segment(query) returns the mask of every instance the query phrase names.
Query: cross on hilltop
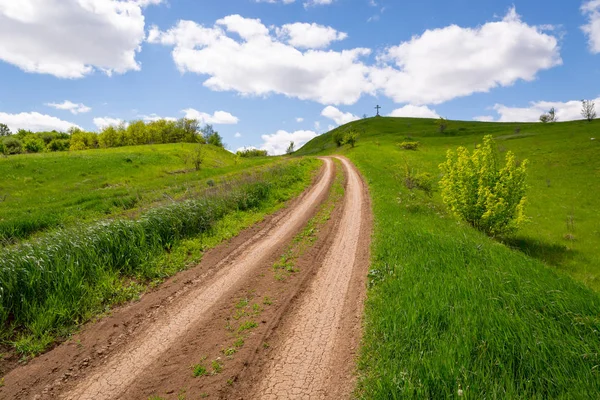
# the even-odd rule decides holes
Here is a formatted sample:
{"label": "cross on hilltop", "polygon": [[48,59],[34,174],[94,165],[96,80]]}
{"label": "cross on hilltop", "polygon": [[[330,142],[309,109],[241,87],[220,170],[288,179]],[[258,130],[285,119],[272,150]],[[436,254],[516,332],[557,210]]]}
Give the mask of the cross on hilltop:
{"label": "cross on hilltop", "polygon": [[380,107],[378,104],[375,108],[377,111],[377,115],[375,116],[380,116],[379,110],[383,107]]}

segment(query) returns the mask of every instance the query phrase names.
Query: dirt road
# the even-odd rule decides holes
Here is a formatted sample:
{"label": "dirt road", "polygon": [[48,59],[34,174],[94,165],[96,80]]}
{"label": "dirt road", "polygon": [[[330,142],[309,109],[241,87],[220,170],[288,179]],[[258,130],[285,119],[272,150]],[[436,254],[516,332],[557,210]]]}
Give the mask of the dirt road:
{"label": "dirt road", "polygon": [[[146,399],[155,394],[163,398],[195,398],[199,395],[224,398],[339,398],[347,396],[352,387],[353,360],[360,336],[360,320],[367,267],[370,230],[370,214],[366,190],[359,175],[349,161],[342,159],[346,180],[346,196],[312,247],[298,262],[298,273],[286,280],[273,278],[271,273],[273,265],[327,197],[335,172],[334,162],[327,157],[322,172],[313,186],[285,210],[207,254],[198,268],[183,272],[137,303],[117,311],[97,324],[90,324],[72,340],[8,374],[0,391],[0,399]],[[193,376],[190,368],[209,357],[212,361],[213,372],[200,378]]]}

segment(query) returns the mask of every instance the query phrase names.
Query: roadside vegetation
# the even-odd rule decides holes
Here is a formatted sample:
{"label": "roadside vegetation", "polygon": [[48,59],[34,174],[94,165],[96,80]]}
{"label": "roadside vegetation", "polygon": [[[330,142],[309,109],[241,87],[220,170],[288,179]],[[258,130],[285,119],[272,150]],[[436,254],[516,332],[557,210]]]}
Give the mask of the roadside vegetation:
{"label": "roadside vegetation", "polygon": [[[359,167],[370,187],[375,217],[375,227],[362,353],[359,364],[361,377],[356,393],[359,398],[592,398],[600,391],[600,298],[596,291],[600,288],[600,227],[597,184],[600,162],[595,122],[582,121],[546,124],[504,124],[389,118],[372,118],[355,122],[314,139],[296,153],[302,155],[342,152]],[[515,156],[515,167],[527,158],[527,203],[523,211],[529,220],[518,230],[497,235],[485,229],[478,230],[452,213],[443,200],[439,182],[443,175],[438,166],[447,161],[446,152],[462,146],[471,150],[483,141],[485,135],[492,135],[502,159],[511,150]],[[361,131],[356,147],[335,143],[336,132]]]}
{"label": "roadside vegetation", "polygon": [[71,226],[55,229],[34,238],[0,250],[0,314],[3,342],[12,343],[22,354],[38,354],[59,337],[65,337],[73,327],[102,312],[109,310],[111,305],[134,298],[147,287],[199,261],[203,250],[235,234],[258,219],[282,206],[285,201],[300,193],[310,182],[320,161],[301,159],[284,161],[219,178],[209,186],[204,180],[187,182],[190,186],[197,185],[178,201],[172,200],[132,215],[94,222],[78,221]]}

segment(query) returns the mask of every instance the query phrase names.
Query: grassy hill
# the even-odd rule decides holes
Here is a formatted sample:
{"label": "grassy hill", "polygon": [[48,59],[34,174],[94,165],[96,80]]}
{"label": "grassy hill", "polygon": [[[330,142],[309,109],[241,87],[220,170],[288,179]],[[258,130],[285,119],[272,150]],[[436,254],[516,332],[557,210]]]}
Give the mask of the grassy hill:
{"label": "grassy hill", "polygon": [[[366,399],[427,398],[586,398],[595,397],[600,389],[600,296],[594,291],[600,289],[600,205],[597,200],[600,189],[600,140],[597,123],[575,122],[550,124],[508,124],[449,121],[447,130],[441,134],[434,120],[389,118],[372,118],[354,122],[337,130],[356,129],[361,135],[356,147],[337,148],[332,139],[334,131],[314,139],[297,152],[302,155],[341,153],[353,160],[369,183],[375,215],[375,231],[369,294],[366,310],[366,328],[360,366],[362,375],[357,395]],[[407,189],[405,183],[407,173],[429,172],[439,180],[438,164],[444,160],[446,150],[462,145],[472,149],[487,134],[494,135],[500,152],[513,150],[520,159],[529,158],[528,225],[517,234],[501,243],[486,236],[448,214],[437,192],[431,197],[420,191]],[[418,151],[403,150],[397,144],[404,141],[419,141]]]}
{"label": "grassy hill", "polygon": [[203,146],[204,163],[200,171],[196,171],[187,158],[197,146],[192,144],[162,144],[69,152],[20,155],[0,158],[0,243],[25,238],[38,231],[60,225],[67,225],[75,221],[90,220],[117,215],[172,198],[192,195],[197,190],[205,188],[208,179],[268,163],[274,160],[266,158],[239,159],[224,149],[209,145]]}

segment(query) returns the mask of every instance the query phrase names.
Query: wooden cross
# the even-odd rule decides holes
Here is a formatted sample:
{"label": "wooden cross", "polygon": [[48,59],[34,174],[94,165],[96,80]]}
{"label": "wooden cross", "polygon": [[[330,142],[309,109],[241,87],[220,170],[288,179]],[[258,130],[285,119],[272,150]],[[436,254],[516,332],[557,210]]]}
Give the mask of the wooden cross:
{"label": "wooden cross", "polygon": [[375,108],[376,108],[377,112],[377,116],[380,116],[379,111],[381,108],[378,104]]}

